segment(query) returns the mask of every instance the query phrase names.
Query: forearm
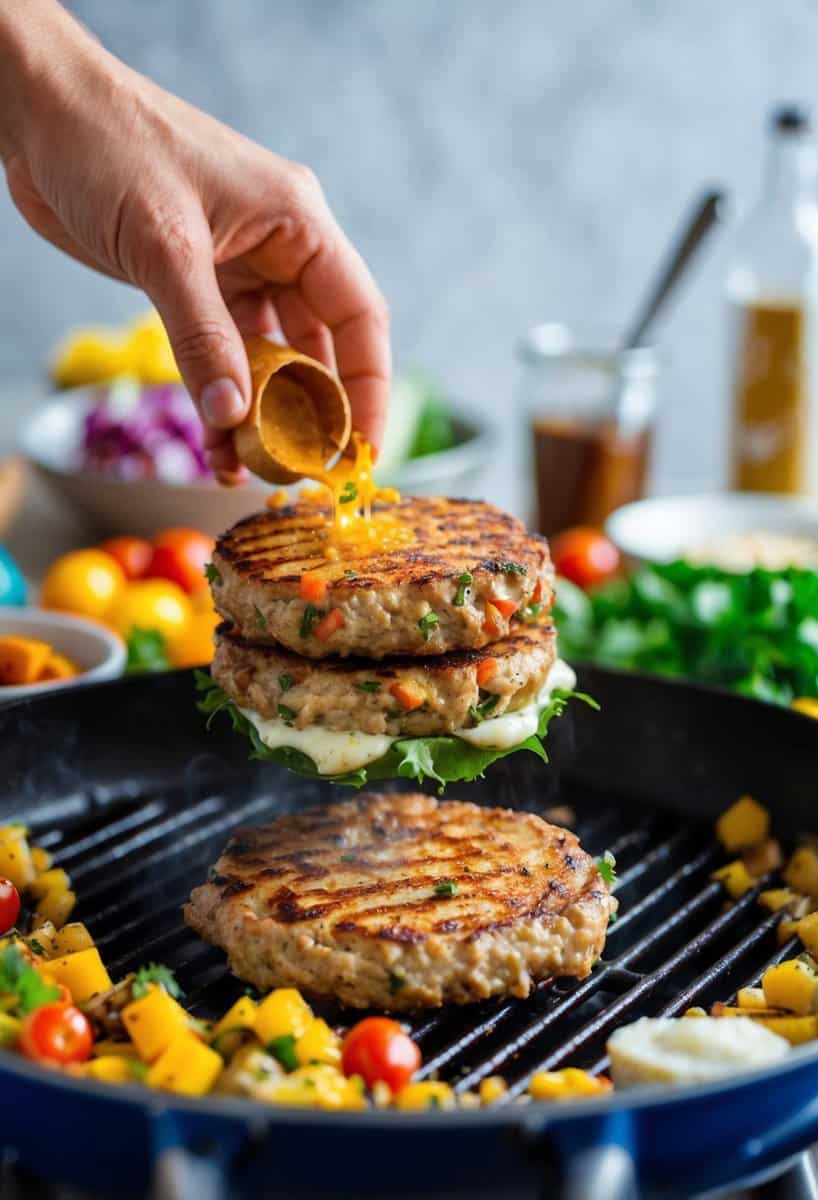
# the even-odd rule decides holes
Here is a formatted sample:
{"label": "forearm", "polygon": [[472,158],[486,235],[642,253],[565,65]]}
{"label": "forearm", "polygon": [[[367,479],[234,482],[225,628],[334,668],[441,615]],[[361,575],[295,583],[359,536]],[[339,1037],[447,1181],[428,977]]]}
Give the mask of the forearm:
{"label": "forearm", "polygon": [[20,150],[34,124],[46,118],[50,101],[62,89],[70,91],[79,86],[93,55],[105,55],[105,51],[56,0],[0,0],[0,157],[5,161]]}

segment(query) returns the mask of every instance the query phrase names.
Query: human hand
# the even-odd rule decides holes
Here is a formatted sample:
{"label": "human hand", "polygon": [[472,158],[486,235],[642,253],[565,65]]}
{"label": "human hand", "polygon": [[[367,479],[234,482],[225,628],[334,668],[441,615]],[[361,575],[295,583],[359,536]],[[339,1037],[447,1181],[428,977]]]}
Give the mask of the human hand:
{"label": "human hand", "polygon": [[242,476],[231,436],[250,406],[250,377],[240,333],[282,332],[288,343],[337,370],[349,395],[354,425],[377,448],[385,420],[391,370],[387,308],[366,266],[336,222],[312,172],[267,151],[134,72],[103,49],[53,0],[31,0],[24,6],[0,6],[0,104],[0,144],[10,193],[19,211],[37,232],[84,264],[144,289],[162,316],[183,378],[204,420],[210,463],[222,482],[234,483]]}

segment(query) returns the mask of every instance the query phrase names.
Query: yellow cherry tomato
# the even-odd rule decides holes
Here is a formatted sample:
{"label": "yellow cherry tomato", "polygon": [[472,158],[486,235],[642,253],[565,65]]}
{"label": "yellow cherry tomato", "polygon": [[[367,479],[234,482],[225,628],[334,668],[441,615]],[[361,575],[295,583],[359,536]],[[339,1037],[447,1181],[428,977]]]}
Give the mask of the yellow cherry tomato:
{"label": "yellow cherry tomato", "polygon": [[173,667],[182,668],[208,665],[212,660],[214,653],[213,631],[222,619],[214,612],[194,610],[186,627],[178,634],[167,640],[167,653]]}
{"label": "yellow cherry tomato", "polygon": [[126,583],[124,574],[118,562],[111,556],[101,550],[87,549],[69,553],[55,561],[47,572],[43,585],[41,603],[44,608],[63,610],[101,620],[106,620],[122,594]]}
{"label": "yellow cherry tomato", "polygon": [[168,580],[154,579],[133,582],[128,585],[109,614],[109,622],[126,640],[133,629],[154,630],[160,633],[168,644],[185,630],[193,613],[188,598],[178,585]]}
{"label": "yellow cherry tomato", "polygon": [[791,704],[792,709],[803,714],[818,720],[818,699],[811,697],[800,697],[793,700]]}

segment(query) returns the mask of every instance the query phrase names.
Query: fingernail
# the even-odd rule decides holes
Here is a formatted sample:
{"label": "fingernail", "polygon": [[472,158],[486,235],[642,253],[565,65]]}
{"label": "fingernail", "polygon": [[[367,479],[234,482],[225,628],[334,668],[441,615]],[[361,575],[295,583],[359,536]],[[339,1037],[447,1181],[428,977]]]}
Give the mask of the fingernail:
{"label": "fingernail", "polygon": [[239,423],[245,416],[245,402],[238,387],[232,379],[222,378],[207,384],[201,391],[199,400],[203,416],[208,425],[218,428],[231,428]]}

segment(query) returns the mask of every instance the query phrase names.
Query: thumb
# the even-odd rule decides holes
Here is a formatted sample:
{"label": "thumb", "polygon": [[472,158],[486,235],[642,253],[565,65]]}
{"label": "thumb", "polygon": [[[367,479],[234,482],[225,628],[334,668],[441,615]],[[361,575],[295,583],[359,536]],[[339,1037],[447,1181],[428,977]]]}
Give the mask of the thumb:
{"label": "thumb", "polygon": [[206,252],[182,267],[165,271],[162,280],[148,292],[163,321],[183,380],[199,410],[203,422],[210,430],[228,430],[238,426],[249,410],[251,385],[247,356],[241,337],[221,294],[211,256]]}

